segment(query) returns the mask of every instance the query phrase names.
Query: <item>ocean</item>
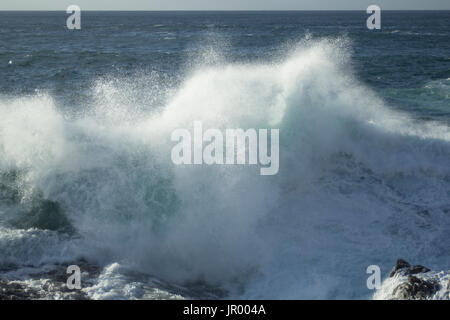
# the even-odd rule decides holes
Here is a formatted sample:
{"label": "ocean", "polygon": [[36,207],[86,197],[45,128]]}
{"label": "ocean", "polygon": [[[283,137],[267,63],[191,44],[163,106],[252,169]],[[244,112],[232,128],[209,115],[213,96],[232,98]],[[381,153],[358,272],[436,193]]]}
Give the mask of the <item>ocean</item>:
{"label": "ocean", "polygon": [[[0,283],[19,292],[29,291],[22,298],[51,299],[224,299],[372,299],[375,292],[367,287],[367,266],[377,265],[384,280],[399,257],[437,271],[450,269],[450,11],[382,11],[381,30],[367,29],[365,11],[157,12],[81,12],[81,30],[67,30],[65,12],[4,12],[0,13]],[[260,176],[258,167],[242,165],[174,165],[171,160],[171,132],[177,128],[191,128],[195,120],[211,128],[257,128],[280,129],[279,173],[269,176]],[[78,265],[81,271],[81,290],[68,290],[65,285],[67,266]]]}

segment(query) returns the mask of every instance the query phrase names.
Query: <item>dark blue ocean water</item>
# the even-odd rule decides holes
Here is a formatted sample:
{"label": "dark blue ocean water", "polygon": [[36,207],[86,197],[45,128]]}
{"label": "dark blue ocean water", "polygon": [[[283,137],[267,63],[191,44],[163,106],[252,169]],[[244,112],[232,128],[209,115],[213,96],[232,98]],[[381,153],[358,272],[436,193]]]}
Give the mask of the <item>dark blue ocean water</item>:
{"label": "dark blue ocean water", "polygon": [[[0,94],[32,94],[36,89],[48,92],[54,97],[77,106],[86,97],[93,80],[106,76],[156,72],[163,78],[182,79],[185,71],[207,47],[218,48],[229,62],[251,62],[275,59],[280,55],[280,48],[291,45],[308,35],[314,38],[329,37],[345,37],[351,40],[352,62],[359,79],[373,88],[395,106],[405,110],[416,111],[423,117],[449,117],[448,90],[450,71],[450,11],[433,12],[383,12],[381,30],[367,30],[366,25],[367,13],[355,11],[344,12],[82,12],[82,30],[71,31],[66,28],[67,13],[61,12],[0,12]],[[7,65],[11,59],[14,65]]]}
{"label": "dark blue ocean water", "polygon": [[[404,12],[382,11],[381,30],[367,30],[365,11],[333,12],[81,12],[81,30],[66,29],[66,12],[0,12],[0,278],[28,287],[30,297],[77,298],[60,283],[69,264],[79,264],[84,273],[80,295],[96,299],[159,299],[183,297],[277,299],[367,299],[374,295],[366,285],[368,265],[378,265],[384,280],[398,257],[438,271],[449,269],[450,256],[450,11]],[[280,159],[278,175],[263,177],[250,167],[230,166],[177,167],[170,161],[171,133],[177,127],[189,128],[199,119],[215,128],[276,128],[280,130]],[[434,275],[447,284],[450,272]],[[391,298],[388,290],[375,297]]]}

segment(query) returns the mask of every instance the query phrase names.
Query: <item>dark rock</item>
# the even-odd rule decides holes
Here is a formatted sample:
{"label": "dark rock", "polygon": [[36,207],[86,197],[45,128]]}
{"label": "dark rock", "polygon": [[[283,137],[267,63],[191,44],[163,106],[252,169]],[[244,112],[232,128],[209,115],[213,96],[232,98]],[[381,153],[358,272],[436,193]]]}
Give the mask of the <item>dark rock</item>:
{"label": "dark rock", "polygon": [[[55,265],[53,269],[46,272],[31,275],[29,279],[46,279],[41,288],[38,289],[30,287],[23,283],[14,282],[0,278],[0,300],[24,300],[47,299],[53,299],[53,297],[57,295],[69,300],[85,300],[89,299],[86,293],[80,290],[74,289],[68,289],[66,284],[69,274],[67,274],[67,265]],[[90,279],[98,278],[101,271],[99,267],[88,263],[82,259],[71,263],[79,266],[83,276],[82,285],[86,282],[87,285],[90,281]]]}
{"label": "dark rock", "polygon": [[431,270],[425,267],[420,265],[418,265],[411,267],[409,270],[410,274],[425,273],[430,271]]}
{"label": "dark rock", "polygon": [[394,289],[393,293],[398,299],[403,300],[421,300],[429,298],[440,289],[440,285],[436,282],[431,280],[426,280],[420,279],[414,276],[409,275],[407,281],[401,284],[396,288]]}
{"label": "dark rock", "polygon": [[416,265],[411,267],[411,265],[407,262],[405,260],[399,259],[391,272],[389,276],[392,277],[398,274],[405,276],[408,275],[421,273],[425,273],[430,271],[431,270],[421,265]]}
{"label": "dark rock", "polygon": [[2,279],[0,279],[0,300],[22,300],[35,299],[39,298],[39,294],[35,291],[30,289],[23,285],[16,283],[12,283]]}
{"label": "dark rock", "polygon": [[392,277],[400,270],[408,268],[408,269],[410,268],[410,264],[404,260],[402,259],[398,259],[396,264],[392,271],[391,272],[389,276]]}
{"label": "dark rock", "polygon": [[30,300],[47,299],[51,299],[55,294],[64,295],[64,299],[77,300],[88,300],[89,298],[85,293],[79,290],[69,290],[64,283],[56,281],[50,280],[46,283],[42,285],[42,289],[37,290],[26,285],[21,283],[17,283],[5,280],[0,278],[0,300]]}

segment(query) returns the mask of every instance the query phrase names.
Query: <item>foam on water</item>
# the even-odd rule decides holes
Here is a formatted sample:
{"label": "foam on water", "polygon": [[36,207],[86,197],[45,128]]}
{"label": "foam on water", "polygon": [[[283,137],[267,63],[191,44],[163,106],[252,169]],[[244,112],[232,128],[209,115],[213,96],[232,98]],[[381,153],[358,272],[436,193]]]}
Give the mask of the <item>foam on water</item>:
{"label": "foam on water", "polygon": [[83,291],[87,293],[90,298],[97,300],[116,300],[129,299],[133,300],[137,299],[158,300],[176,300],[183,299],[183,297],[179,295],[170,293],[164,290],[157,288],[157,286],[150,281],[135,281],[135,279],[127,277],[120,271],[121,266],[117,263],[112,264],[105,267],[105,268],[94,285],[83,289]]}
{"label": "foam on water", "polygon": [[[444,268],[449,261],[448,249],[449,243],[450,129],[443,124],[415,121],[404,114],[392,111],[369,89],[360,84],[351,71],[347,42],[340,40],[305,41],[278,61],[254,64],[205,63],[195,67],[179,87],[160,87],[160,99],[153,99],[159,87],[154,85],[148,94],[130,80],[98,81],[94,87],[92,103],[75,116],[64,114],[49,95],[9,99],[3,98],[0,104],[0,172],[21,172],[16,182],[19,191],[11,204],[0,206],[1,220],[7,224],[16,207],[37,197],[57,203],[75,230],[70,250],[60,253],[60,241],[38,240],[29,244],[38,250],[20,256],[24,264],[47,262],[58,256],[68,259],[82,256],[104,266],[118,261],[137,271],[154,275],[173,283],[203,282],[228,289],[232,298],[367,298],[373,294],[366,287],[366,267],[377,263],[386,274],[398,256],[433,267]],[[174,166],[170,159],[170,133],[176,128],[191,128],[194,120],[202,120],[204,128],[280,128],[280,170],[277,176],[259,176],[257,168],[241,166]],[[130,297],[138,285],[116,290],[91,289],[91,297]],[[1,228],[0,239],[15,238],[28,231]],[[109,266],[100,282],[106,283],[114,270]],[[35,238],[49,239],[53,237],[43,233]],[[7,187],[2,197],[11,197]],[[145,108],[138,108],[135,96]]]}
{"label": "foam on water", "polygon": [[[449,282],[450,280],[450,273],[448,270],[438,272],[434,271],[428,272],[420,276],[419,279],[427,281],[431,283],[435,283],[439,285],[439,289],[429,298],[432,300],[449,300],[450,298],[449,294],[450,290]],[[384,280],[380,289],[376,291],[373,297],[374,300],[391,300],[398,298],[393,294],[396,288],[401,284],[406,282],[409,276],[402,275],[398,275],[388,278]]]}

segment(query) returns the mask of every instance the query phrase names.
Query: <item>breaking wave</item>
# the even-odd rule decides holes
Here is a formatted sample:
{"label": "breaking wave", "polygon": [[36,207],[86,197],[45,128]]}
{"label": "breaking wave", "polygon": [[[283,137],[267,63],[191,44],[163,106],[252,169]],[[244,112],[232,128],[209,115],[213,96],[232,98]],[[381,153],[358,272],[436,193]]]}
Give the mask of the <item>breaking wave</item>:
{"label": "breaking wave", "polygon": [[[438,270],[449,262],[450,198],[450,130],[446,125],[415,120],[388,107],[373,91],[361,84],[351,70],[349,44],[342,40],[304,41],[275,61],[267,62],[231,64],[220,59],[195,65],[180,84],[167,85],[155,74],[128,79],[98,79],[93,85],[90,104],[68,111],[46,93],[25,97],[2,97],[0,104],[0,267],[57,263],[83,258],[104,266],[117,262],[139,272],[150,274],[172,283],[204,283],[226,289],[231,298],[369,298],[373,293],[366,288],[366,267],[377,263],[386,274],[397,257],[420,262]],[[174,166],[170,159],[170,133],[176,128],[191,128],[194,120],[201,120],[206,128],[280,128],[280,168],[277,176],[260,176],[257,168],[249,166]]]}

